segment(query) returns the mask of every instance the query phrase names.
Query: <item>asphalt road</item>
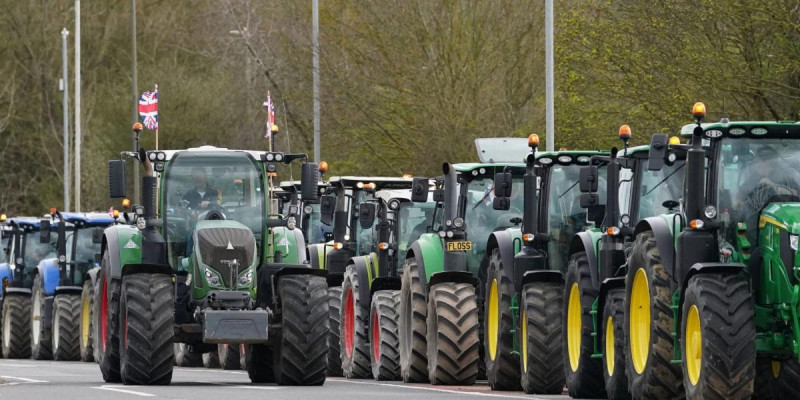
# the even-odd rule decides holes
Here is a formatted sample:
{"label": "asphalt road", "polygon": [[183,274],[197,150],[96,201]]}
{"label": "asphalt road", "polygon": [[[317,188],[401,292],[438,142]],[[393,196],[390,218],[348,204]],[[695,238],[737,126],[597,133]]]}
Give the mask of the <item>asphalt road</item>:
{"label": "asphalt road", "polygon": [[235,399],[253,396],[267,396],[271,400],[331,399],[356,400],[393,399],[406,399],[410,396],[421,396],[425,399],[478,399],[488,397],[498,399],[569,399],[567,395],[557,396],[526,395],[521,392],[492,392],[486,384],[461,387],[450,387],[392,382],[384,383],[368,380],[345,380],[341,378],[329,378],[322,387],[283,387],[272,385],[252,385],[244,371],[226,371],[214,369],[175,368],[171,386],[125,386],[118,384],[106,384],[102,379],[98,366],[92,363],[21,360],[0,360],[0,399],[35,400],[135,399],[140,398],[175,400],[206,400]]}

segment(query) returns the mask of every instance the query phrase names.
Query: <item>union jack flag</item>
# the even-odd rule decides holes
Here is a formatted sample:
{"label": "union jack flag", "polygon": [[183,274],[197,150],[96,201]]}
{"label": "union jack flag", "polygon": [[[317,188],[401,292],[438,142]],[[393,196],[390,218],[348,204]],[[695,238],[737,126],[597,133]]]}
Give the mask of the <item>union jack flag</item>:
{"label": "union jack flag", "polygon": [[157,89],[153,92],[149,92],[147,91],[142,94],[139,100],[139,113],[146,128],[152,130],[158,130],[158,93]]}
{"label": "union jack flag", "polygon": [[271,129],[275,122],[274,105],[269,94],[268,95],[267,100],[263,102],[263,107],[267,110],[268,114],[267,126],[266,131],[264,137],[269,138],[271,134]]}

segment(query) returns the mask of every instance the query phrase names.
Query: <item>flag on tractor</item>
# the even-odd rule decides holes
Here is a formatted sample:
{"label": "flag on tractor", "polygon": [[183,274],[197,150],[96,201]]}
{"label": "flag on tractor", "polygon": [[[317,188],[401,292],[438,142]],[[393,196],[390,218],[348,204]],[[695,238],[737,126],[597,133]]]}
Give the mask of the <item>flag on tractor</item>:
{"label": "flag on tractor", "polygon": [[274,104],[271,99],[270,95],[268,94],[267,100],[263,102],[263,107],[267,110],[268,114],[267,124],[266,131],[264,137],[269,138],[271,134],[272,127],[275,123]]}
{"label": "flag on tractor", "polygon": [[140,96],[138,110],[143,123],[147,129],[154,130],[158,130],[158,92],[156,88],[155,91],[151,92],[146,91]]}

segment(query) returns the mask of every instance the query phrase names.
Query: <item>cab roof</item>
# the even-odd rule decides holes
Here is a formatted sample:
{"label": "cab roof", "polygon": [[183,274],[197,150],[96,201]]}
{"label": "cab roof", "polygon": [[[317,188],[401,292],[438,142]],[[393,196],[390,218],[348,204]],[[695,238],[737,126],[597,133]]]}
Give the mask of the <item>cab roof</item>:
{"label": "cab roof", "polygon": [[346,187],[354,188],[359,183],[375,183],[375,190],[388,189],[408,189],[412,188],[413,178],[394,177],[378,177],[356,176],[335,176],[328,179],[328,184],[340,183]]}
{"label": "cab roof", "polygon": [[571,165],[575,164],[580,165],[589,165],[592,156],[601,155],[609,155],[610,151],[588,150],[560,150],[562,151],[544,152],[536,152],[536,163],[540,165],[550,165],[554,164],[565,165]]}
{"label": "cab roof", "polygon": [[507,167],[516,168],[524,168],[526,164],[519,162],[515,163],[461,163],[453,164],[454,169],[458,172],[471,172],[478,169],[483,168],[503,168]]}
{"label": "cab roof", "polygon": [[81,222],[86,225],[97,226],[105,226],[113,224],[115,220],[112,216],[107,213],[99,212],[82,213],[68,212],[62,212],[61,215],[64,220],[71,223]]}
{"label": "cab roof", "polygon": [[[735,122],[726,122],[704,123],[701,124],[705,137],[727,137],[736,138],[740,137],[759,138],[767,137],[772,138],[791,138],[800,139],[800,122],[790,121],[737,121]],[[680,135],[683,137],[691,137],[697,124],[687,124],[682,127]]]}

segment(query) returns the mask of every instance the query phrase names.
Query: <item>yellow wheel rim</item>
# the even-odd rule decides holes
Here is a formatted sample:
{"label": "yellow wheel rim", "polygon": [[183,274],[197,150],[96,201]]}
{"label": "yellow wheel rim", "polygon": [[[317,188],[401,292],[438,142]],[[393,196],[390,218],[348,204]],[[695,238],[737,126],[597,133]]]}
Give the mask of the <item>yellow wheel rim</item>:
{"label": "yellow wheel rim", "polygon": [[777,379],[779,377],[781,369],[781,365],[780,361],[771,361],[771,366],[773,377]]}
{"label": "yellow wheel rim", "polygon": [[577,371],[579,365],[581,341],[582,337],[582,313],[580,299],[580,290],[577,283],[573,283],[570,290],[567,314],[567,343],[570,366],[573,372]]}
{"label": "yellow wheel rim", "polygon": [[696,305],[692,305],[689,311],[687,318],[685,334],[686,371],[692,385],[696,385],[700,377],[702,362],[702,337],[700,323],[699,312]]}
{"label": "yellow wheel rim", "polygon": [[609,377],[613,376],[614,369],[615,365],[615,349],[614,344],[615,340],[613,319],[609,316],[606,323],[605,342],[605,354],[607,371]]}
{"label": "yellow wheel rim", "polygon": [[523,372],[527,373],[528,355],[527,349],[528,345],[527,340],[527,314],[526,309],[523,309],[521,317],[521,340],[522,344],[521,346],[522,360],[522,364]]}
{"label": "yellow wheel rim", "polygon": [[85,347],[88,343],[90,331],[90,311],[89,298],[86,296],[82,302],[82,306],[81,333],[81,338],[82,342]]}
{"label": "yellow wheel rim", "polygon": [[489,354],[491,360],[495,360],[496,358],[498,342],[499,320],[499,302],[498,295],[497,280],[493,279],[490,286],[489,293],[489,301],[487,313]]}
{"label": "yellow wheel rim", "polygon": [[631,291],[631,299],[629,308],[630,318],[629,334],[630,354],[636,373],[642,375],[648,360],[650,341],[650,299],[648,279],[645,270],[640,267],[635,274],[634,280]]}

